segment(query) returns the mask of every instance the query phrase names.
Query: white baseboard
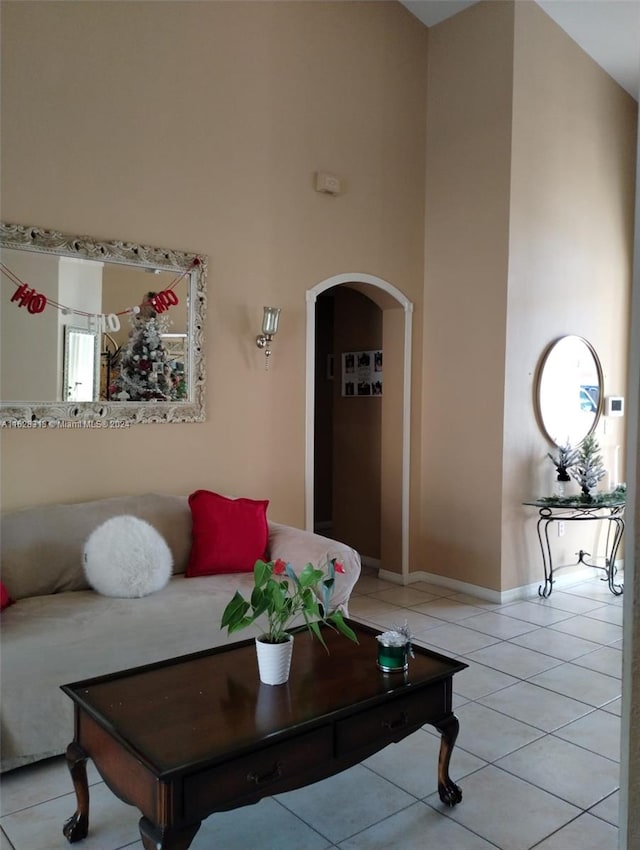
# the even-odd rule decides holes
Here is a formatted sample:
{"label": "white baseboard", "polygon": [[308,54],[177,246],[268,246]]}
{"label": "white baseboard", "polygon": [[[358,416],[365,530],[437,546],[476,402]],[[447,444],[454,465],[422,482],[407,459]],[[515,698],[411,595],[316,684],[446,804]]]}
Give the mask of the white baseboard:
{"label": "white baseboard", "polygon": [[[396,584],[407,585],[419,582],[425,582],[466,594],[494,603],[503,604],[538,596],[538,588],[544,583],[543,578],[533,583],[521,586],[504,591],[498,591],[444,576],[423,571],[411,572],[405,581],[402,575],[387,570],[379,569],[379,578]],[[554,588],[570,586],[582,580],[590,579],[603,571],[592,568],[582,566],[574,570],[556,573],[554,577]],[[623,561],[616,561],[617,570],[623,569]]]}
{"label": "white baseboard", "polygon": [[413,584],[419,582],[424,582],[474,596],[488,601],[500,603],[502,594],[498,591],[493,590],[444,576],[423,571],[418,571],[410,573],[405,582],[402,576],[399,574],[384,570],[380,570],[379,575],[381,579],[400,584]]}

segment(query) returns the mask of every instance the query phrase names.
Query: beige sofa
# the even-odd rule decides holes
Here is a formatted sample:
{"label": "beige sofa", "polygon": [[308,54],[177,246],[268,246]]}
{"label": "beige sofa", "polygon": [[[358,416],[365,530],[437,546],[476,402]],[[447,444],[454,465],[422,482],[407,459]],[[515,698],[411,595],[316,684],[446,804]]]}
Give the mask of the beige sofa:
{"label": "beige sofa", "polygon": [[[191,514],[186,497],[154,494],[135,497],[119,497],[77,504],[35,507],[3,515],[0,542],[2,579],[15,603],[1,613],[1,771],[5,771],[64,752],[73,735],[72,703],[60,690],[60,685],[212,647],[259,633],[255,629],[230,638],[220,628],[221,613],[236,589],[250,593],[252,573],[241,573],[189,578],[184,577],[191,546]],[[137,516],[153,525],[165,539],[173,555],[173,575],[165,588],[143,598],[117,598],[102,596],[89,588],[84,575],[82,557],[84,543],[90,533],[106,519],[124,514]],[[320,563],[330,554],[344,561],[345,574],[337,574],[332,604],[346,612],[349,597],[360,572],[360,555],[348,546],[299,529],[269,521],[269,557],[286,559],[298,571],[308,562]]]}

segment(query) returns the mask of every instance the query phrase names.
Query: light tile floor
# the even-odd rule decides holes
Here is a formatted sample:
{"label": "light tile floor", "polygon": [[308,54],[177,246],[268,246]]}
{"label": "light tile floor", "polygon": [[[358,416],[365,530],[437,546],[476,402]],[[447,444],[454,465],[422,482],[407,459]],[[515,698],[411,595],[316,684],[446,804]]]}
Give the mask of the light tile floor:
{"label": "light tile floor", "polygon": [[[443,807],[437,795],[436,768],[440,736],[428,726],[341,774],[311,786],[261,801],[258,805],[215,815],[205,821],[191,846],[193,850],[341,850],[424,850],[425,846],[446,850],[616,850],[618,843],[618,807],[622,633],[622,598],[612,596],[600,576],[555,590],[549,600],[535,598],[501,606],[422,582],[404,588],[382,581],[368,572],[361,577],[351,602],[351,617],[384,629],[407,620],[419,644],[466,661],[471,666],[454,677],[454,705],[461,727],[451,763],[451,777],[462,786],[463,800],[454,810]],[[3,775],[1,783],[0,850],[52,850],[68,846],[60,831],[63,822],[76,808],[64,759],[58,758]],[[137,811],[116,799],[90,765],[91,805],[89,837],[78,846],[84,850],[141,850]]]}

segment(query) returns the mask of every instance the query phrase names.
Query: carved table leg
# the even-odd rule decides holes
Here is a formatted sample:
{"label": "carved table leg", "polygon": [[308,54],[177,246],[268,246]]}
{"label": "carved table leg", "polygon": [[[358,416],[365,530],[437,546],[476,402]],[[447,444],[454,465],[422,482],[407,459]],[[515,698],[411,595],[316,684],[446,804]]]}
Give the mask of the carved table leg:
{"label": "carved table leg", "polygon": [[176,828],[167,828],[163,829],[155,825],[145,817],[142,817],[139,823],[139,827],[143,846],[147,850],[188,850],[188,849],[200,826],[200,822],[182,827]]}
{"label": "carved table leg", "polygon": [[82,750],[76,742],[71,742],[66,751],[66,760],[72,779],[77,800],[77,810],[65,823],[63,827],[63,834],[71,844],[83,839],[88,835],[89,798],[89,792],[86,769],[87,754]]}
{"label": "carved table leg", "polygon": [[438,791],[441,801],[448,806],[453,807],[462,800],[462,790],[449,778],[449,765],[452,752],[459,730],[459,722],[456,716],[452,714],[440,722],[433,724],[442,735],[438,763]]}

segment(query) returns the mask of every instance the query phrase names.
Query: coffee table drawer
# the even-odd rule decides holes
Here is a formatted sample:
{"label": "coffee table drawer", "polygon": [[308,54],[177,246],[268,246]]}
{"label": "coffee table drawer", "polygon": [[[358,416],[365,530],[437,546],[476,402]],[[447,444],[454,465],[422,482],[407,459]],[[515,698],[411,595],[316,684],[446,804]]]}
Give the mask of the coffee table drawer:
{"label": "coffee table drawer", "polygon": [[399,740],[411,731],[432,720],[444,716],[447,712],[445,683],[441,682],[430,688],[420,690],[413,694],[390,701],[375,708],[358,713],[336,724],[336,748],[338,757],[357,751],[385,741],[389,743]]}
{"label": "coffee table drawer", "polygon": [[331,729],[325,727],[284,742],[270,746],[187,777],[184,782],[184,797],[185,819],[192,820],[205,816],[219,806],[257,794],[278,794],[278,787],[313,764],[330,760],[333,755],[333,738]]}

